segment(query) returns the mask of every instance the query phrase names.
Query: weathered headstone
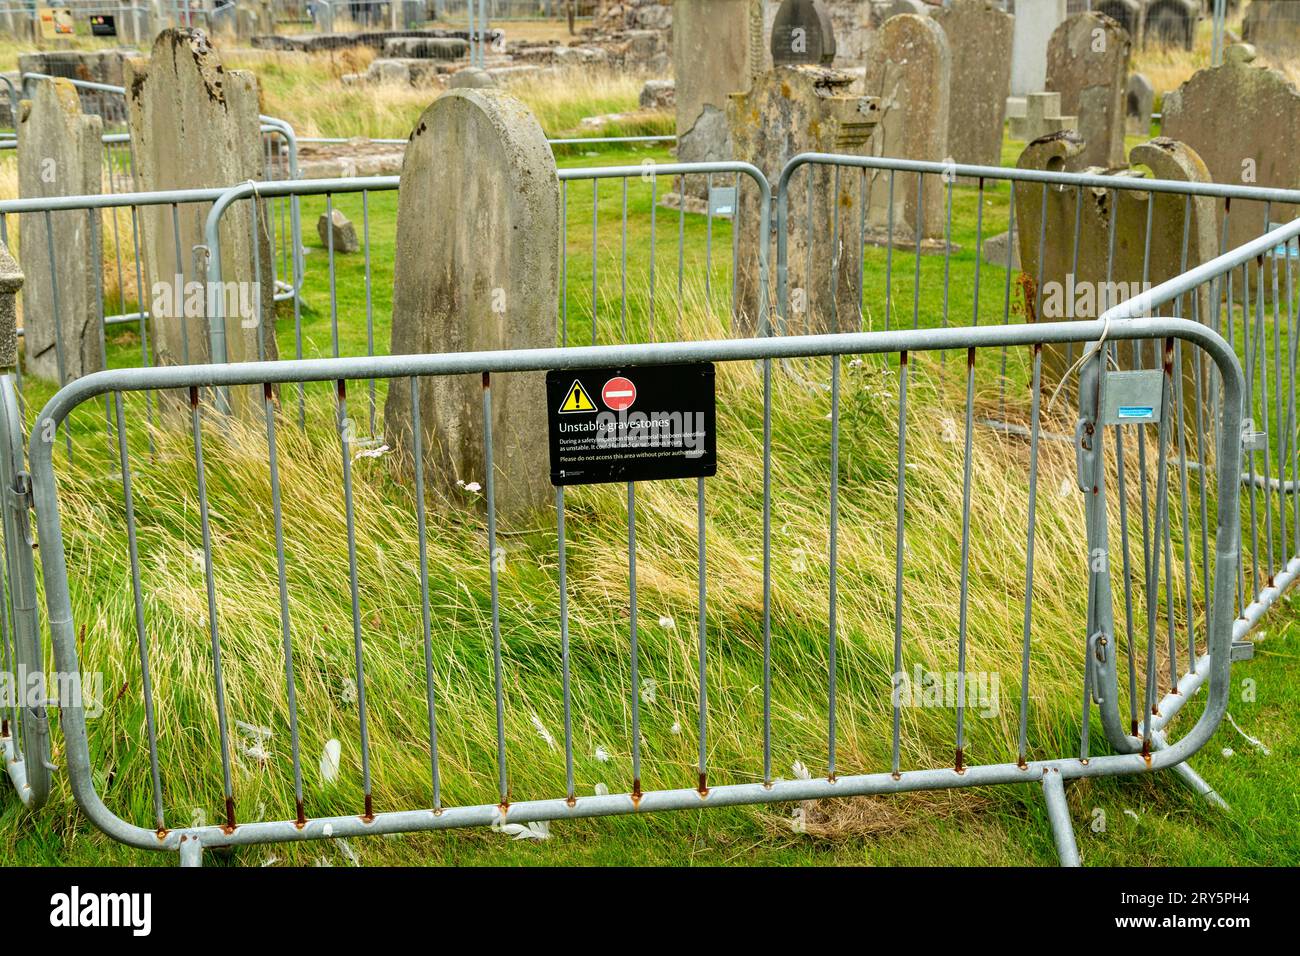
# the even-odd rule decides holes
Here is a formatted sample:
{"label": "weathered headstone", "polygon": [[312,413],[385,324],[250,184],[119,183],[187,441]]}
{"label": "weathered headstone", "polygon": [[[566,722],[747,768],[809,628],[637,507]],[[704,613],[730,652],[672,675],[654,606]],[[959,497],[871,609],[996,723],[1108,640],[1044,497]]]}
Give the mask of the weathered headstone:
{"label": "weathered headstone", "polygon": [[1142,47],[1142,33],[1145,14],[1145,0],[1100,0],[1091,5],[1092,11],[1111,17],[1128,33],[1135,49]]}
{"label": "weathered headstone", "polygon": [[1147,44],[1165,46],[1180,46],[1188,50],[1193,49],[1196,25],[1201,8],[1199,0],[1149,0],[1144,15],[1144,39]]}
{"label": "weathered headstone", "polygon": [[[92,240],[90,219],[84,211],[22,214],[20,255],[27,280],[23,296],[26,367],[37,376],[63,383],[103,367],[101,315],[95,266],[100,252]],[[25,199],[100,193],[101,189],[102,127],[100,117],[83,115],[76,90],[67,80],[60,80],[34,82],[31,100],[22,102],[18,125],[19,195]]]}
{"label": "weathered headstone", "polygon": [[1034,2],[1018,4],[1014,14],[1011,90],[1013,96],[1023,96],[1044,91],[1047,71],[1047,45],[1055,29],[1065,19],[1067,12],[1067,0],[1034,0]]}
{"label": "weathered headstone", "polygon": [[1280,59],[1289,59],[1300,56],[1300,6],[1290,0],[1253,0],[1246,10],[1242,28],[1243,41],[1254,45],[1263,55]]}
{"label": "weathered headstone", "polygon": [[[233,203],[220,218],[220,286],[214,261],[205,276],[197,276],[192,265],[192,247],[205,243],[203,216],[181,216],[175,230],[169,206],[142,206],[143,255],[148,289],[142,291],[150,312],[150,331],[157,365],[210,362],[215,348],[223,348],[228,362],[278,358],[274,334],[273,275],[264,206],[261,201]],[[146,191],[233,185],[262,177],[263,163],[256,80],[250,72],[225,70],[215,50],[201,33],[168,29],[157,36],[148,61],[134,60],[127,63],[127,84],[135,174],[140,189]],[[262,389],[253,387],[230,390],[231,412],[243,414],[263,409]],[[186,286],[207,279],[201,314],[195,316]],[[262,225],[253,242],[253,211]]]}
{"label": "weathered headstone", "polygon": [[[737,159],[755,164],[774,183],[785,165],[794,155],[809,151],[865,155],[878,116],[875,100],[850,94],[853,75],[823,67],[800,65],[776,68],[758,77],[749,93],[733,95],[728,112]],[[793,334],[858,329],[861,262],[856,254],[860,242],[861,194],[858,177],[845,173],[837,177],[834,168],[815,164],[798,174],[791,191],[791,223],[787,231],[789,307],[784,332]],[[732,327],[740,334],[755,334],[759,330],[759,280],[756,255],[742,257],[737,274],[737,308]],[[740,250],[754,250],[772,238],[760,236],[759,199],[755,189],[742,189],[739,214]],[[776,329],[776,312],[769,301],[769,316]]]}
{"label": "weathered headstone", "polygon": [[[872,143],[872,153],[878,156],[942,162],[949,159],[948,139],[949,117],[950,55],[944,31],[933,18],[906,14],[889,18],[879,32],[874,60],[868,64],[865,82],[866,93],[879,99],[880,122]],[[896,242],[916,236],[918,229],[923,237],[942,236],[945,229],[943,184],[933,175],[921,184],[918,204],[918,174],[900,173],[894,176],[893,215]],[[871,190],[869,214],[873,228],[883,228],[891,217],[889,192],[880,182]]]}
{"label": "weathered headstone", "polygon": [[[1300,91],[1278,71],[1252,65],[1255,50],[1246,44],[1228,47],[1223,65],[1198,71],[1177,90],[1164,96],[1162,112],[1162,132],[1191,146],[1204,160],[1216,183],[1296,189],[1300,184]],[[1266,227],[1264,203],[1233,199],[1227,241],[1232,248],[1260,235]],[[1268,217],[1273,222],[1289,221],[1300,214],[1298,207],[1274,203]]]}
{"label": "weathered headstone", "polygon": [[948,153],[958,164],[1000,165],[1005,104],[1009,94],[1014,20],[992,0],[953,0],[950,6],[936,9],[932,16],[945,32],[951,57],[948,139]]}
{"label": "weathered headstone", "polygon": [[1067,18],[1053,33],[1047,49],[1047,90],[1060,92],[1062,113],[1077,115],[1079,132],[1086,144],[1084,152],[1075,161],[1080,165],[1117,166],[1123,163],[1125,122],[1124,97],[1131,45],[1129,36],[1115,20],[1100,14],[1085,12]]}
{"label": "weathered headstone", "polygon": [[[535,117],[517,100],[501,90],[449,90],[426,109],[416,125],[405,154],[399,192],[391,350],[393,354],[457,352],[553,346],[559,296],[560,188],[553,154]],[[503,518],[521,517],[544,506],[551,497],[547,473],[547,416],[542,373],[508,373],[490,377],[496,508]],[[456,481],[485,483],[483,379],[478,375],[421,379],[418,393],[427,478],[433,492],[452,496]],[[412,452],[412,405],[408,382],[393,381],[384,411],[387,442],[409,457]]]}
{"label": "weathered headstone", "polygon": [[762,0],[675,0],[673,8],[673,61],[675,80],[678,143],[677,158],[683,162],[724,161],[733,158],[726,116],[728,95],[748,90],[754,76],[762,71],[766,55],[762,47]]}
{"label": "weathered headstone", "polygon": [[24,278],[18,265],[3,242],[0,242],[0,369],[8,369],[17,365],[17,308],[16,297],[23,284]]}
{"label": "weathered headstone", "polygon": [[1148,136],[1150,132],[1154,108],[1154,88],[1151,83],[1142,73],[1130,73],[1127,83],[1125,100],[1126,130],[1129,135]]}
{"label": "weathered headstone", "polygon": [[1024,99],[1024,112],[1022,116],[1013,117],[1009,125],[1009,134],[1012,139],[1028,142],[1068,129],[1076,129],[1079,117],[1062,115],[1061,94],[1054,92],[1028,94]]}
{"label": "weathered headstone", "polygon": [[[1081,204],[1075,188],[1052,186],[1016,190],[1016,213],[1022,269],[1029,281],[1021,286],[1033,300],[1027,304],[1035,321],[1096,320],[1106,309],[1142,292],[1146,284],[1157,285],[1217,255],[1213,199],[1169,193],[1154,193],[1149,245],[1147,241],[1148,193],[1140,190],[1086,189]],[[1120,178],[1141,178],[1148,169],[1155,179],[1205,183],[1210,181],[1209,171],[1194,150],[1169,138],[1157,138],[1133,148],[1128,165],[1113,172]],[[1075,166],[1086,146],[1072,130],[1031,142],[1016,164],[1022,169],[1053,170]],[[1046,388],[1054,387],[1066,370],[1065,348],[1053,347],[1044,351],[1043,381]],[[1209,314],[1208,290],[1202,289],[1198,315],[1206,322]],[[1111,248],[1112,219],[1114,232],[1113,256]],[[1083,217],[1076,227],[1076,210]]]}
{"label": "weathered headstone", "polygon": [[836,40],[829,16],[818,0],[783,0],[773,25],[770,48],[774,67],[804,64],[830,66],[836,57]]}

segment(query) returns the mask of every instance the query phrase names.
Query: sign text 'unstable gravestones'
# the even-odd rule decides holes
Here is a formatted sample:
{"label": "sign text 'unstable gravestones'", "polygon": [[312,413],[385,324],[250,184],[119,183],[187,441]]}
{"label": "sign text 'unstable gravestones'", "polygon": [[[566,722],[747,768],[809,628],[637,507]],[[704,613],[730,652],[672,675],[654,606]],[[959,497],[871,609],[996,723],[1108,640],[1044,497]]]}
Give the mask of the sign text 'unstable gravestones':
{"label": "sign text 'unstable gravestones'", "polygon": [[711,477],[717,470],[715,390],[715,369],[711,363],[680,365],[550,371],[546,377],[551,482],[556,486],[612,482]]}

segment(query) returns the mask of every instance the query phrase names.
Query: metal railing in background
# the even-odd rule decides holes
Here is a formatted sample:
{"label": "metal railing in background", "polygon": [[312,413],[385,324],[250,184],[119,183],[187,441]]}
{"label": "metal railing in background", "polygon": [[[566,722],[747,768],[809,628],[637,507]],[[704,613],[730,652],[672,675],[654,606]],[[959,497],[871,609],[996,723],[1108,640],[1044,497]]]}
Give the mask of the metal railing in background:
{"label": "metal railing in background", "polygon": [[[756,191],[760,234],[770,233],[771,188],[762,173],[750,164],[730,162],[679,164],[649,162],[636,166],[566,168],[558,171],[562,197],[560,289],[557,341],[562,345],[577,341],[629,343],[682,337],[684,310],[693,304],[718,305],[716,292],[729,291],[727,309],[736,312],[736,283],[742,250],[739,245],[741,189]],[[398,189],[399,176],[247,184],[231,187],[213,206],[207,219],[205,254],[208,282],[221,280],[220,223],[227,208],[254,195],[260,198],[324,196],[326,217],[332,216],[338,194],[361,194],[361,220],[359,237],[364,268],[354,279],[362,284],[368,355],[374,354],[375,306],[371,264],[370,195]],[[325,244],[331,355],[340,356],[339,295],[358,292],[340,289],[341,276],[331,230]],[[759,243],[753,253],[760,288],[755,328],[766,329],[769,274],[768,247]],[[571,211],[570,192],[590,182],[590,233],[575,239],[577,210]],[[303,357],[301,296],[294,301],[295,357]],[[727,249],[715,249],[715,224],[727,221],[731,237]],[[703,226],[702,247],[688,255],[687,226],[688,216],[694,232]],[[642,240],[650,249],[640,260],[629,253],[637,230],[647,231]],[[617,241],[601,243],[601,224],[615,226]],[[591,291],[586,304],[570,302],[578,289]],[[687,288],[687,275],[703,276],[699,289]],[[672,189],[676,208],[664,209],[660,203]],[[629,203],[649,201],[648,210],[631,213]],[[703,198],[693,201],[687,189],[695,185]],[[730,262],[729,275],[715,276],[718,267]],[[665,303],[670,311],[668,331],[663,330]],[[224,349],[214,341],[213,356],[224,356]],[[660,261],[669,248],[675,253],[667,263]],[[600,188],[609,180],[616,188]]]}
{"label": "metal railing in background", "polygon": [[35,548],[30,525],[30,478],[26,463],[26,433],[12,376],[0,376],[0,526],[3,532],[3,579],[0,583],[0,631],[3,641],[4,668],[11,681],[8,691],[12,699],[0,703],[0,747],[8,775],[23,805],[31,811],[42,807],[49,796],[52,770],[47,700],[35,570]]}
{"label": "metal railing in background", "polygon": [[[90,375],[61,389],[38,415],[30,452],[51,638],[60,672],[79,673],[85,665],[76,639],[78,602],[71,591],[54,456],[54,430],[70,427],[70,417],[84,404],[103,396],[116,408],[121,472],[122,510],[136,612],[146,736],[138,740],[131,760],[148,761],[149,773],[120,774],[111,809],[97,785],[90,724],[77,701],[61,710],[69,778],[79,808],[98,828],[117,841],[144,849],[178,852],[183,864],[198,865],[203,849],[554,820],[1018,783],[1042,787],[1062,863],[1079,863],[1062,782],[1087,777],[1138,775],[1182,764],[1209,740],[1227,708],[1237,575],[1239,456],[1244,388],[1241,366],[1225,341],[1202,325],[1185,319],[1143,318],[682,343],[114,370]],[[743,771],[719,772],[708,764],[710,723],[706,578],[708,572],[707,482],[697,480],[699,685],[693,689],[699,727],[699,760],[689,766],[675,765],[655,769],[660,779],[682,778],[681,789],[642,789],[653,753],[644,753],[637,728],[638,698],[643,688],[625,681],[632,718],[630,739],[632,789],[626,793],[578,796],[574,775],[573,725],[582,719],[582,697],[570,696],[569,668],[581,661],[585,645],[568,645],[568,593],[581,593],[584,569],[566,566],[565,489],[556,489],[556,553],[538,555],[538,567],[531,571],[552,578],[559,610],[551,609],[564,678],[562,703],[565,719],[562,752],[557,741],[552,766],[555,795],[526,796],[512,785],[510,754],[536,735],[531,727],[508,739],[506,727],[517,723],[511,711],[515,693],[526,694],[535,673],[515,666],[500,615],[491,383],[498,374],[702,362],[727,363],[743,381],[734,401],[743,395],[763,422],[761,453],[755,444],[748,454],[762,457],[761,584],[726,582],[730,596],[762,604],[754,638],[728,648],[728,656],[748,655],[756,671],[762,664],[762,710],[750,712],[754,725],[726,730],[755,743]],[[1026,515],[972,510],[976,353],[1007,348],[1028,350],[1040,368],[1042,348],[1071,341],[1098,350],[1107,345],[1154,343],[1168,351],[1175,340],[1202,353],[1217,372],[1219,454],[1215,456],[1215,487],[1234,490],[1216,497],[1211,546],[1192,559],[1212,562],[1213,592],[1202,595],[1196,612],[1203,624],[1191,671],[1163,680],[1164,669],[1150,664],[1156,654],[1102,633],[1113,664],[1099,667],[1090,656],[1072,678],[1085,692],[1078,754],[1054,753],[1056,745],[1030,735],[1030,711],[1045,707],[1030,689],[1032,634],[1080,629],[1084,621],[1061,621],[1056,607],[1050,621],[1035,621],[1035,537],[1049,532],[1036,522],[1040,403],[1033,401]],[[421,608],[432,790],[417,805],[376,808],[370,754],[375,738],[366,734],[368,710],[383,714],[387,703],[381,696],[369,702],[363,661],[367,635],[382,628],[358,585],[355,453],[347,408],[347,386],[359,380],[386,379],[391,388],[411,388],[417,436],[420,380],[438,376],[473,375],[482,380],[483,426],[478,429],[485,459],[486,544],[480,559],[491,583],[491,613],[477,617],[490,650],[495,741],[473,745],[495,766],[461,770],[496,790],[492,800],[464,805],[445,805],[442,793],[458,783],[444,769],[439,775],[440,680],[431,662],[443,656],[433,648],[448,637],[438,604],[431,602],[425,526],[424,450],[416,441],[411,465],[416,480],[410,520],[417,527],[421,558],[418,586],[413,577],[407,602]],[[151,513],[147,494],[133,485],[151,465],[129,459],[127,399],[141,391],[188,390],[199,524],[185,533],[202,539],[201,564],[208,594],[208,613],[201,623],[211,645],[205,668],[218,728],[212,744],[221,750],[222,824],[176,826],[162,797],[175,769],[161,759],[155,730],[155,708],[180,706],[149,683],[153,608],[141,580],[141,565],[153,559],[137,551],[142,517]],[[328,799],[304,789],[292,608],[301,592],[286,584],[285,568],[288,553],[301,553],[300,531],[292,522],[285,522],[279,489],[275,439],[281,418],[275,391],[296,383],[330,383],[345,503],[362,795],[359,808],[320,807]],[[275,722],[292,728],[289,754],[268,755],[262,769],[293,779],[293,806],[277,820],[278,810],[261,808],[242,819],[233,774],[227,678],[244,679],[239,658],[222,658],[223,628],[218,598],[223,547],[253,547],[239,532],[234,515],[222,511],[219,544],[214,538],[205,476],[224,451],[224,442],[204,442],[202,390],[262,385],[265,397],[266,467],[271,486],[278,601],[273,593],[263,600],[279,609],[284,704],[271,704]],[[773,457],[803,459],[806,447],[776,450],[772,439],[774,369],[783,361],[821,362],[820,371],[830,376],[829,601],[825,615],[796,626],[822,631],[827,671],[825,713],[811,718],[824,726],[825,759],[817,761],[807,779],[779,780],[773,762],[780,740],[773,740],[774,687],[782,658],[773,653],[782,619],[773,612]],[[925,578],[959,582],[953,590],[961,596],[955,651],[948,663],[958,677],[952,763],[915,766],[904,756],[925,745],[905,733],[898,675],[906,676],[905,656],[934,626],[907,598],[908,382],[921,368],[938,366],[918,361],[930,353],[961,349],[968,354],[964,443],[952,442],[944,474],[961,470],[962,500],[943,498],[954,517],[960,511],[962,547],[949,566],[925,568]],[[897,375],[897,546],[892,550],[895,565],[893,668],[837,665],[836,647],[849,637],[836,625],[838,503],[867,492],[858,484],[841,479],[841,368],[854,359],[880,357],[881,368]],[[1019,735],[1015,744],[984,742],[989,762],[975,763],[965,683],[973,640],[1005,646],[1005,628],[994,624],[992,633],[979,632],[979,619],[967,614],[973,555],[979,555],[982,533],[1018,519],[1028,548],[1024,564],[1024,631],[1015,640],[1023,675],[1018,694]],[[1089,752],[1090,696],[1098,695],[1108,722],[1115,659],[1123,651],[1145,682],[1147,696],[1162,717],[1176,711],[1197,686],[1208,686],[1206,705],[1195,725],[1176,743],[1157,740],[1149,717],[1145,737],[1121,736],[1117,754],[1095,755]],[[882,767],[849,766],[837,759],[837,707],[892,709],[892,756]],[[1078,553],[1074,592],[1069,605],[1091,608],[1099,588],[1110,587],[1089,554]],[[628,601],[637,607],[635,483],[627,485]],[[1166,582],[1165,605],[1174,613],[1180,588],[1192,592],[1204,577],[1199,566],[1183,576],[1178,562]],[[1148,615],[1162,611],[1159,579],[1148,576],[1133,583]],[[1168,460],[1170,408],[1165,405],[1157,428],[1161,466]],[[635,612],[629,622],[626,665],[634,676],[639,662]],[[245,580],[238,601],[244,607],[256,599]],[[532,604],[527,612],[534,627],[545,610]],[[184,767],[190,793],[198,768]],[[323,567],[313,568],[313,581],[327,576]],[[1195,538],[1178,543],[1196,552]],[[800,594],[800,608],[808,608],[809,594]],[[372,735],[390,722],[376,719]],[[1157,498],[1156,521],[1167,498]],[[1149,425],[1127,425],[1145,433]]]}

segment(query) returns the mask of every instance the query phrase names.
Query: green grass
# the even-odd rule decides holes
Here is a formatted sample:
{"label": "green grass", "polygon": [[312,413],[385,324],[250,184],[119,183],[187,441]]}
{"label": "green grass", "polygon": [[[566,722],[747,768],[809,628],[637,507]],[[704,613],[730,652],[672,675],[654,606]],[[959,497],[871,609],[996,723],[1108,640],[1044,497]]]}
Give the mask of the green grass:
{"label": "green grass", "polygon": [[[363,864],[1048,864],[1056,859],[1040,795],[1032,787],[989,790],[833,801],[807,807],[808,833],[793,833],[789,805],[553,824],[548,842],[519,842],[485,831],[351,841]],[[1298,620],[1285,603],[1268,622],[1255,661],[1234,666],[1233,718],[1273,749],[1266,757],[1225,724],[1193,763],[1235,809],[1226,817],[1195,799],[1170,776],[1081,782],[1067,788],[1082,854],[1089,864],[1295,864],[1296,740]],[[222,796],[191,446],[183,429],[143,430],[144,400],[129,397],[134,488],[169,826],[220,820]],[[356,707],[345,691],[354,666],[339,462],[328,388],[309,389],[307,432],[282,419],[279,434],[303,763],[309,816],[361,811]],[[845,363],[840,482],[839,773],[888,770],[892,637],[895,362]],[[230,719],[271,727],[270,761],[233,755],[240,820],[293,816],[293,796],[263,430],[257,423],[222,430],[209,423],[204,433]],[[773,406],[773,733],[775,773],[789,777],[795,762],[825,773],[828,395],[778,375]],[[147,827],[152,814],[119,480],[104,445],[102,407],[92,403],[74,417],[75,459],[58,458],[65,536],[84,667],[105,673],[107,711],[90,726],[99,789],[114,812]],[[709,482],[710,781],[753,781],[761,775],[760,379],[750,365],[720,369],[720,474]],[[410,488],[389,457],[355,462],[358,554],[376,810],[430,804],[414,509]],[[485,525],[473,495],[453,486],[430,488],[431,597],[444,804],[496,801]],[[625,514],[621,488],[591,487],[567,495],[577,794],[630,789]],[[645,788],[693,786],[696,741],[694,484],[667,481],[638,488],[641,673],[656,684],[642,711]],[[961,417],[962,362],[920,360],[910,391],[906,662],[948,671],[955,665],[961,468],[942,420]],[[1015,759],[1024,539],[1018,518],[1026,506],[1024,443],[977,429],[969,670],[1004,674],[1001,714],[970,723],[970,762]],[[533,725],[561,738],[554,527],[545,519],[533,527],[505,527],[501,604],[512,800],[564,795],[564,761]],[[1079,738],[1077,632],[1084,612],[1082,507],[1054,490],[1074,475],[1069,449],[1045,445],[1040,466],[1035,645],[1030,710],[1030,758],[1071,753]],[[628,187],[629,339],[655,338],[725,336],[730,288],[730,223],[714,221],[710,291],[705,295],[706,221],[685,216],[683,304],[678,326],[678,212],[656,210],[654,297],[649,291],[650,185],[637,179]],[[171,858],[113,845],[76,812],[64,778],[35,826],[9,799],[0,818],[0,860],[9,863],[169,863]],[[568,186],[568,341],[591,341],[592,208],[590,183]],[[600,185],[596,340],[622,339],[621,184]],[[914,257],[894,250],[891,325],[944,323],[944,256],[923,255],[914,316]],[[331,355],[333,330],[325,256],[312,228],[325,200],[303,201],[308,267],[303,314],[304,354]],[[948,322],[971,321],[977,190],[956,188]],[[396,195],[370,196],[375,343],[387,352]],[[904,767],[945,766],[952,760],[952,711],[915,709],[904,714]],[[335,282],[341,354],[365,353],[363,258],[340,257]],[[980,362],[980,408],[1024,414],[1025,356],[1010,354],[1005,394],[995,383],[1001,356],[990,351]],[[334,845],[256,847],[210,857],[210,862],[348,863]],[[980,322],[1001,320],[1006,286],[1004,270],[982,265]],[[321,787],[316,760],[329,737],[344,742],[340,780]],[[562,165],[666,160],[662,150],[564,156]],[[883,303],[885,249],[866,251],[866,303]],[[984,235],[1006,229],[1006,191],[986,191]],[[129,330],[112,335],[111,365],[137,365],[139,342]],[[280,354],[293,354],[292,312],[280,309]],[[360,197],[338,196],[335,203],[360,225]],[[39,407],[51,386],[28,380],[28,406]],[[804,373],[825,382],[829,367],[815,362]],[[883,328],[884,308],[864,320]]]}

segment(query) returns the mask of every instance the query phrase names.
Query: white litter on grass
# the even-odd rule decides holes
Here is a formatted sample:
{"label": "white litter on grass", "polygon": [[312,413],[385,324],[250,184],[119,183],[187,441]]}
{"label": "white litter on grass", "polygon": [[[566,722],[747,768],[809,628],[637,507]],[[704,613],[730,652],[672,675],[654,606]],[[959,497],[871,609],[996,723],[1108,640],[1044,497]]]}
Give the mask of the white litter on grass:
{"label": "white litter on grass", "polygon": [[279,858],[275,856],[269,856],[264,859],[260,865],[262,867],[268,867],[273,866],[279,862]]}
{"label": "white litter on grass", "polygon": [[332,783],[338,776],[341,752],[341,742],[337,739],[331,738],[325,745],[320,759],[319,768],[322,785]]}
{"label": "white litter on grass", "polygon": [[652,678],[646,678],[641,681],[640,697],[643,703],[647,705],[651,705],[655,703],[657,694],[657,681]]}
{"label": "white litter on grass", "polygon": [[531,722],[536,731],[537,735],[545,742],[552,751],[556,750],[557,745],[554,738],[536,714],[531,714]]}
{"label": "white litter on grass", "polygon": [[336,846],[353,867],[360,867],[361,865],[358,855],[348,842],[343,839],[339,839],[334,842]]}
{"label": "white litter on grass", "polygon": [[660,616],[659,621],[659,626],[665,629],[672,630],[676,627],[674,619],[669,616]]}
{"label": "white litter on grass", "polygon": [[1229,758],[1234,756],[1235,751],[1231,748],[1226,747],[1222,749],[1222,754],[1225,758]]}
{"label": "white litter on grass", "polygon": [[235,725],[237,729],[251,739],[258,740],[267,740],[272,736],[273,732],[271,728],[260,725],[253,725],[243,721],[236,720]]}
{"label": "white litter on grass", "polygon": [[800,761],[796,759],[791,768],[794,775],[797,779],[806,780],[812,779],[809,769]]}
{"label": "white litter on grass", "polygon": [[594,752],[594,756],[597,761],[604,763],[610,761],[610,756],[607,750],[602,746],[597,746]]}
{"label": "white litter on grass", "polygon": [[795,808],[792,812],[790,823],[792,832],[799,834],[806,834],[807,830],[806,823],[806,817],[804,809],[800,806]]}
{"label": "white litter on grass", "polygon": [[671,727],[670,732],[674,735],[679,735],[682,733],[682,729],[680,721],[675,721]]}
{"label": "white litter on grass", "polygon": [[941,420],[941,438],[945,443],[954,444],[959,440],[957,425],[954,419],[950,418],[945,418]]}
{"label": "white litter on grass", "polygon": [[1230,713],[1225,712],[1225,715],[1233,727],[1246,741],[1259,750],[1266,756],[1270,756],[1272,751],[1260,740],[1248,734],[1235,722]]}
{"label": "white litter on grass", "polygon": [[378,459],[382,457],[391,450],[389,445],[384,444],[376,448],[368,449],[358,452],[353,458],[354,463],[362,459]]}
{"label": "white litter on grass", "polygon": [[593,791],[595,796],[605,796],[609,794],[609,789],[607,785],[603,783],[597,783],[594,787]]}
{"label": "white litter on grass", "polygon": [[549,821],[535,821],[526,825],[509,823],[495,827],[499,832],[509,835],[515,840],[529,840],[544,841],[550,839]]}
{"label": "white litter on grass", "polygon": [[352,677],[345,676],[341,678],[340,699],[346,705],[352,705],[356,703],[358,699],[358,690],[356,682]]}
{"label": "white litter on grass", "polygon": [[1062,482],[1058,490],[1058,496],[1062,498],[1069,498],[1074,494],[1075,485],[1070,479],[1066,478]]}

